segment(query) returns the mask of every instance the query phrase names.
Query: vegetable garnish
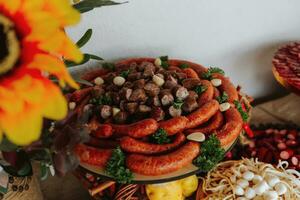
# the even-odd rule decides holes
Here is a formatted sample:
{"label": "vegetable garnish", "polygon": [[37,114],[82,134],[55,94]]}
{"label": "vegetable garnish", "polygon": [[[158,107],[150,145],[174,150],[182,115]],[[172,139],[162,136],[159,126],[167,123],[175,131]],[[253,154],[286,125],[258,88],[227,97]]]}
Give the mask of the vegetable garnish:
{"label": "vegetable garnish", "polygon": [[129,68],[128,70],[123,71],[120,73],[120,77],[121,76],[125,78],[127,78],[129,74],[131,71]]}
{"label": "vegetable garnish", "polygon": [[96,105],[111,105],[112,101],[112,99],[108,96],[101,96],[97,98],[93,98],[89,100],[91,101],[89,103]]}
{"label": "vegetable garnish", "polygon": [[115,69],[115,64],[113,63],[103,63],[102,66],[103,68],[109,70],[114,71]]}
{"label": "vegetable garnish", "polygon": [[236,100],[235,99],[234,103],[236,107],[236,108],[240,113],[243,120],[245,123],[247,121],[249,117],[248,113],[244,111],[240,102]]}
{"label": "vegetable garnish", "polygon": [[188,67],[190,66],[186,63],[182,63],[178,66],[182,69],[190,68]]}
{"label": "vegetable garnish", "polygon": [[169,67],[168,60],[168,56],[162,56],[160,57],[159,57],[161,61],[161,66],[165,69],[167,69]]}
{"label": "vegetable garnish", "polygon": [[168,138],[168,134],[167,133],[164,129],[161,128],[159,129],[152,135],[151,135],[150,139],[153,143],[162,144],[170,143],[170,138]]}
{"label": "vegetable garnish", "polygon": [[228,95],[224,90],[223,93],[215,99],[221,104],[224,103],[228,101]]}
{"label": "vegetable garnish", "polygon": [[203,171],[207,171],[206,172],[210,170],[219,162],[223,159],[225,154],[225,150],[222,148],[221,148],[219,139],[213,134],[206,140],[201,144],[201,153],[195,160],[194,158],[193,164]]}
{"label": "vegetable garnish", "polygon": [[107,164],[105,169],[106,173],[110,175],[119,183],[125,184],[126,183],[130,183],[133,178],[133,175],[131,171],[125,167],[125,156],[123,152],[120,147],[117,147],[117,148],[113,150],[112,155]]}
{"label": "vegetable garnish", "polygon": [[203,85],[197,85],[194,89],[194,90],[197,94],[201,94],[207,90],[207,87]]}
{"label": "vegetable garnish", "polygon": [[211,80],[209,79],[211,79],[213,74],[216,73],[218,73],[224,75],[225,73],[223,70],[217,67],[211,67],[205,72],[201,74],[203,75],[201,75],[203,79]]}
{"label": "vegetable garnish", "polygon": [[173,107],[176,109],[180,109],[182,106],[184,102],[182,100],[176,99],[173,104]]}

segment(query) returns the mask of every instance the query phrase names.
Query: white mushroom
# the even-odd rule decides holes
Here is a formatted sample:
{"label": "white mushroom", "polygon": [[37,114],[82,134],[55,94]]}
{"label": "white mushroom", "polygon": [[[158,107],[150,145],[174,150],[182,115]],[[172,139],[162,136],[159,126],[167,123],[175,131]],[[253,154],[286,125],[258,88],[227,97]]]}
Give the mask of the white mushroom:
{"label": "white mushroom", "polygon": [[181,108],[178,109],[173,106],[170,106],[169,109],[169,113],[172,117],[176,117],[181,116],[182,112]]}
{"label": "white mushroom", "polygon": [[246,180],[251,181],[253,179],[254,175],[254,173],[250,171],[247,171],[243,173],[242,177]]}
{"label": "white mushroom", "polygon": [[271,191],[267,191],[263,194],[264,200],[277,200],[278,199],[278,195],[276,191],[270,190]]}
{"label": "white mushroom", "polygon": [[243,179],[239,179],[237,182],[237,184],[243,188],[245,188],[249,186],[249,182],[247,180]]}
{"label": "white mushroom", "polygon": [[278,183],[275,185],[275,189],[278,195],[282,195],[286,193],[287,192],[287,188],[286,185],[285,185],[282,183]]}
{"label": "white mushroom", "polygon": [[267,176],[265,179],[270,187],[274,187],[279,181],[280,183],[280,179],[276,176]]}
{"label": "white mushroom", "polygon": [[251,199],[255,197],[256,195],[255,190],[251,188],[247,188],[245,191],[245,196],[247,199]]}
{"label": "white mushroom", "polygon": [[254,184],[256,184],[260,183],[263,179],[260,175],[254,175],[253,179],[252,180]]}
{"label": "white mushroom", "polygon": [[265,191],[269,189],[269,185],[264,181],[259,182],[261,183],[256,184],[253,188],[255,191],[257,195],[262,195]]}
{"label": "white mushroom", "polygon": [[245,195],[244,194],[244,190],[241,186],[237,185],[234,187],[234,193],[239,196]]}

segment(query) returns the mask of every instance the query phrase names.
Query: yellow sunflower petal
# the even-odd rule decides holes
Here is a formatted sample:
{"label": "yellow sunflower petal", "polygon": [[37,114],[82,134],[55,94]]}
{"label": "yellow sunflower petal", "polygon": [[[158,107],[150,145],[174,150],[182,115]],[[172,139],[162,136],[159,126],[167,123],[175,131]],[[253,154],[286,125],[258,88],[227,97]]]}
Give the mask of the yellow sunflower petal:
{"label": "yellow sunflower petal", "polygon": [[50,11],[49,12],[54,14],[54,17],[58,18],[60,21],[62,26],[73,25],[79,22],[80,18],[80,14],[77,10],[73,9],[71,5],[69,0],[53,0],[49,1],[46,1],[46,10]]}
{"label": "yellow sunflower petal", "polygon": [[47,88],[46,94],[45,94],[43,102],[43,110],[42,108],[43,116],[45,116],[47,118],[49,118],[55,120],[60,120],[64,118],[67,114],[68,109],[67,106],[67,102],[60,90],[52,83],[49,81],[50,82],[45,82],[45,88]]}
{"label": "yellow sunflower petal", "polygon": [[80,88],[79,87],[77,83],[73,80],[66,68],[65,65],[62,60],[61,60],[56,57],[50,55],[42,54],[38,54],[34,57],[34,61],[31,63],[29,67],[32,68],[36,68],[42,71],[46,71],[58,77],[64,86],[64,81],[65,81],[72,87],[76,89]]}
{"label": "yellow sunflower petal", "polygon": [[10,14],[14,14],[19,8],[21,5],[21,0],[14,0],[10,1],[6,0],[0,0],[0,6],[4,6],[4,7]]}
{"label": "yellow sunflower petal", "polygon": [[41,132],[43,119],[41,113],[40,115],[39,109],[37,109],[33,106],[28,105],[24,111],[15,115],[11,115],[3,113],[0,112],[0,123],[1,127],[4,131],[8,139],[12,142],[18,145],[27,145],[34,141],[38,140],[40,136]]}
{"label": "yellow sunflower petal", "polygon": [[63,49],[61,49],[60,53],[62,53],[66,59],[71,60],[77,63],[80,63],[82,61],[83,57],[83,55],[80,50],[72,40],[71,42],[71,39],[67,37],[65,37],[65,39]]}
{"label": "yellow sunflower petal", "polygon": [[8,88],[1,87],[1,84],[0,86],[0,110],[4,110],[6,112],[11,113],[11,114],[20,112],[23,109],[24,103],[25,102],[21,101],[18,99],[16,94]]}

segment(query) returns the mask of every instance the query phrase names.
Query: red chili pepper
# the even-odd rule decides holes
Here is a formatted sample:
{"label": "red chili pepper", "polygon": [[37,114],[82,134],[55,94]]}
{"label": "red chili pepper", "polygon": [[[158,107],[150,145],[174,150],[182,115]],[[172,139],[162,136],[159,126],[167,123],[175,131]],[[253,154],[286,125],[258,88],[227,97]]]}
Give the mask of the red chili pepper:
{"label": "red chili pepper", "polygon": [[244,123],[243,126],[243,128],[248,136],[248,137],[253,138],[254,136],[254,134],[250,127],[248,123]]}

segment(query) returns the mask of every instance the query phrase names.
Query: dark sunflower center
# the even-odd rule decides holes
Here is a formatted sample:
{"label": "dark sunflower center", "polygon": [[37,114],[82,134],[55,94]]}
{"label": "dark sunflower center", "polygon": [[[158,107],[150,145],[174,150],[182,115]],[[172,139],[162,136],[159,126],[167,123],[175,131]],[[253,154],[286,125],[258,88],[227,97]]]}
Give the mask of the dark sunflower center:
{"label": "dark sunflower center", "polygon": [[13,69],[19,59],[20,54],[20,50],[19,41],[15,32],[13,23],[6,17],[0,14],[0,75],[2,75]]}
{"label": "dark sunflower center", "polygon": [[6,34],[4,30],[4,25],[2,24],[0,24],[0,61],[2,61],[8,54],[7,38]]}

